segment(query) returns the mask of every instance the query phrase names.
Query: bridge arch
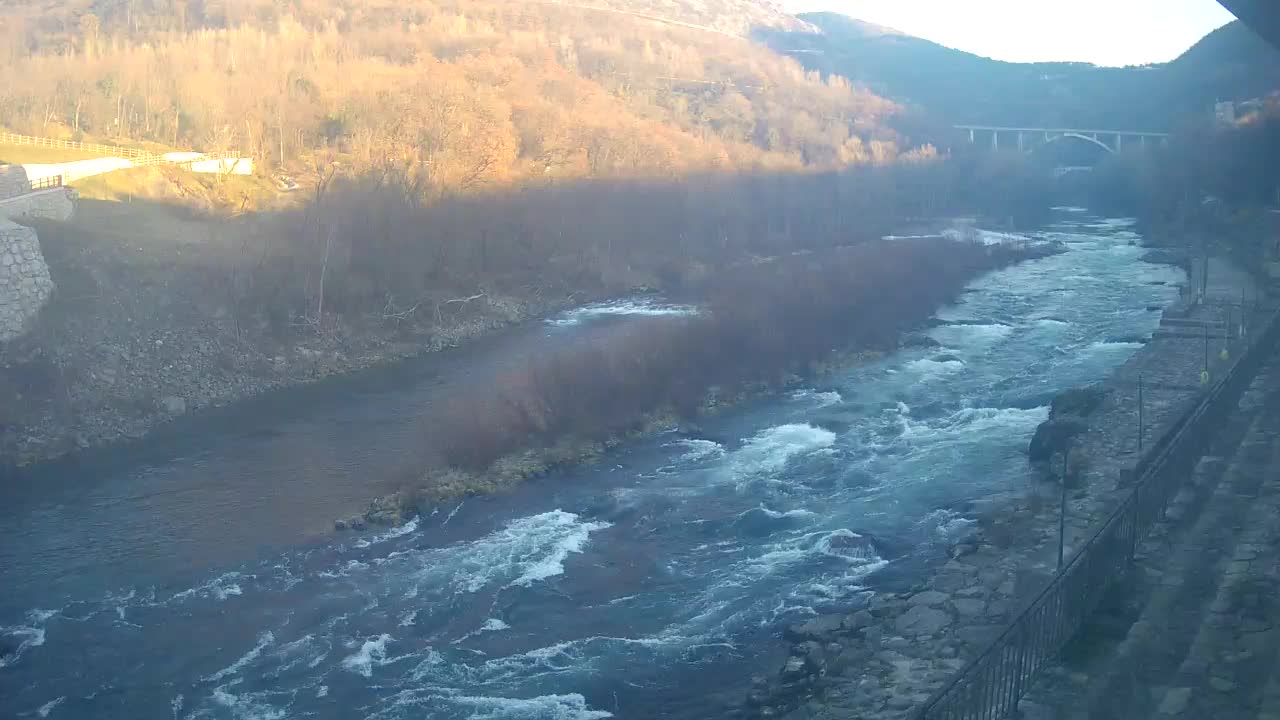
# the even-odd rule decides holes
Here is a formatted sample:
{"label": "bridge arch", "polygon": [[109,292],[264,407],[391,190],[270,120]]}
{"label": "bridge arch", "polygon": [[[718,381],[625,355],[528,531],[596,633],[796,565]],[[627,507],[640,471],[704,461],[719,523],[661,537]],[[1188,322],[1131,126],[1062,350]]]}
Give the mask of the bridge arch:
{"label": "bridge arch", "polygon": [[1042,143],[1036,144],[1029,149],[1028,153],[1034,153],[1039,149],[1066,139],[1080,140],[1092,144],[1101,148],[1109,154],[1116,154],[1116,150],[1105,143],[1092,136],[1074,132],[1064,132],[1066,133],[1057,134]]}

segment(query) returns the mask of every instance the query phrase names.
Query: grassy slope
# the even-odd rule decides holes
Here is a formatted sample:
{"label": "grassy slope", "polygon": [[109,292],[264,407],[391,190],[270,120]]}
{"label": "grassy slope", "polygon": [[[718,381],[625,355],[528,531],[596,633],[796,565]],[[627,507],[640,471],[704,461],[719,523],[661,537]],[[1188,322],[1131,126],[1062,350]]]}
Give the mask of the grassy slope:
{"label": "grassy slope", "polygon": [[11,145],[0,145],[0,164],[51,164],[99,158],[102,154],[69,149]]}

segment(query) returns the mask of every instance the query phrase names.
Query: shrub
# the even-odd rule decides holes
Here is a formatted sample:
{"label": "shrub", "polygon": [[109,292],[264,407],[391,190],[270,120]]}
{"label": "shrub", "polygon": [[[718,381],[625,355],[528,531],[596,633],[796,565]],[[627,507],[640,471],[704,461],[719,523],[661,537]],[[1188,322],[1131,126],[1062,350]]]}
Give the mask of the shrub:
{"label": "shrub", "polygon": [[713,386],[733,393],[757,385],[778,386],[788,374],[806,374],[838,348],[883,348],[895,345],[899,333],[926,320],[941,303],[952,300],[973,276],[1025,256],[1027,250],[932,239],[869,242],[826,252],[791,256],[727,269],[705,290],[704,312],[694,317],[645,319],[626,323],[598,342],[553,353],[504,378],[490,393],[455,409],[444,431],[446,459],[455,466],[479,471],[505,455],[555,444],[568,438],[595,443],[637,429],[647,416],[667,409],[681,416],[693,415]]}

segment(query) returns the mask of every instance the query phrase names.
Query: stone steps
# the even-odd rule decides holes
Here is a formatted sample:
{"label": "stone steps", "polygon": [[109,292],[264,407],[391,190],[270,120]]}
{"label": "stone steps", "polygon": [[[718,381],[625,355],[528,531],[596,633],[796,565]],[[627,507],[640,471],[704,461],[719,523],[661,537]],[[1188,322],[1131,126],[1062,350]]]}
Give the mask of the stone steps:
{"label": "stone steps", "polygon": [[[1274,366],[1263,372],[1245,395],[1235,416],[1215,441],[1212,452],[1234,456],[1229,466],[1219,457],[1205,457],[1170,506],[1165,518],[1141,544],[1132,579],[1066,650],[1060,663],[1046,672],[1046,678],[1033,687],[1023,705],[1023,717],[1044,720],[1111,719],[1151,717],[1208,718],[1218,715],[1195,714],[1184,679],[1195,675],[1196,667],[1187,660],[1219,647],[1222,637],[1202,631],[1227,600],[1218,600],[1224,586],[1235,586],[1239,560],[1259,552],[1259,539],[1269,535],[1267,515],[1280,511],[1255,501],[1261,491],[1270,489],[1248,445],[1266,437],[1272,423],[1280,422],[1280,391],[1280,372]],[[1234,681],[1225,676],[1216,681],[1221,688]],[[1206,688],[1211,678],[1198,676]]]}
{"label": "stone steps", "polygon": [[1248,499],[1260,482],[1254,477],[1229,470],[1212,491],[1203,510],[1164,563],[1159,563],[1159,555],[1148,556],[1146,572],[1157,583],[1140,615],[1117,650],[1108,668],[1090,690],[1084,717],[1119,720],[1145,716],[1163,685],[1181,665],[1193,643],[1194,634],[1208,613],[1218,581],[1229,568],[1228,557],[1220,549],[1234,547],[1239,538],[1234,529],[1238,519],[1248,510]]}
{"label": "stone steps", "polygon": [[1239,472],[1260,478],[1258,493],[1247,498],[1250,512],[1234,526],[1240,537],[1206,618],[1199,629],[1162,702],[1162,710],[1181,710],[1162,713],[1172,718],[1214,718],[1246,720],[1257,716],[1280,649],[1280,566],[1277,562],[1280,546],[1280,479],[1276,472],[1280,446],[1276,441],[1280,426],[1280,417],[1267,416],[1257,425],[1239,454]]}
{"label": "stone steps", "polygon": [[1254,720],[1280,720],[1280,666],[1275,666],[1266,685],[1262,689],[1258,702],[1259,706]]}

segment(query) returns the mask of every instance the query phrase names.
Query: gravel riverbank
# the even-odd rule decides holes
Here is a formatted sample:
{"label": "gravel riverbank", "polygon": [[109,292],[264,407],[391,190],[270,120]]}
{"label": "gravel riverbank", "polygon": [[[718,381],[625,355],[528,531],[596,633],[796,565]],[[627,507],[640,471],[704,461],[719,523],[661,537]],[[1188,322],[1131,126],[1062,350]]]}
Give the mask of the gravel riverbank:
{"label": "gravel riverbank", "polygon": [[28,336],[0,347],[0,466],[20,466],[55,458],[80,450],[134,440],[178,417],[202,410],[224,406],[274,390],[385,365],[450,347],[568,306],[570,298],[487,297],[437,323],[328,328],[325,332],[291,333],[288,340],[278,339],[264,328],[236,328],[216,306],[207,307],[188,291],[150,283],[101,283],[99,293],[111,293],[109,302],[60,292]]}

